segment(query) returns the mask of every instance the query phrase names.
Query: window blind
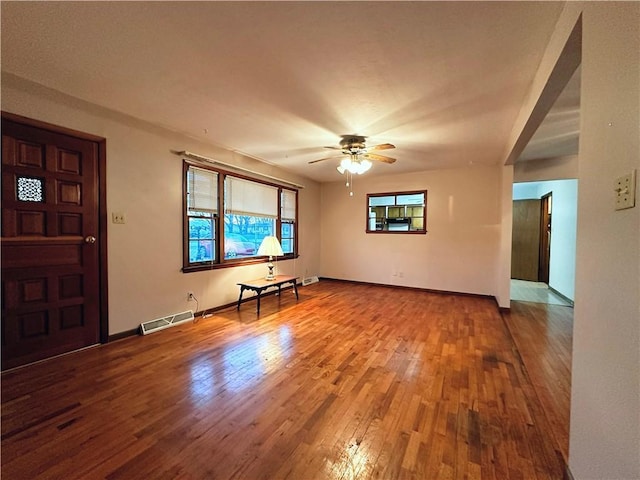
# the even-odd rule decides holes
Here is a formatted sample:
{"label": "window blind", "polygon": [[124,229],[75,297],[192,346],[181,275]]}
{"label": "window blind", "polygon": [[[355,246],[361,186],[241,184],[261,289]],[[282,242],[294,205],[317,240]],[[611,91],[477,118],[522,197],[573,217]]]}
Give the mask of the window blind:
{"label": "window blind", "polygon": [[229,214],[242,215],[248,215],[277,218],[278,214],[278,189],[274,187],[227,175],[225,179],[225,191],[226,195],[225,212]]}
{"label": "window blind", "polygon": [[187,202],[188,210],[193,211],[204,211],[213,213],[217,213],[217,197],[218,173],[195,167],[189,167],[188,172],[188,191]]}
{"label": "window blind", "polygon": [[296,196],[298,194],[294,191],[284,189],[282,190],[281,207],[281,219],[284,221],[295,221],[296,217]]}

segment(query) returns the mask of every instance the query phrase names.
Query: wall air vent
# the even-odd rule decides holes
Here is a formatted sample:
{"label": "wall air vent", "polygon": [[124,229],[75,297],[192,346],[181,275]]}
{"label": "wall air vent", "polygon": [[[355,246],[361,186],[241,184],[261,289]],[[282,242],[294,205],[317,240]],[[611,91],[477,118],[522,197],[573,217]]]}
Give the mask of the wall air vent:
{"label": "wall air vent", "polygon": [[319,280],[320,279],[316,276],[310,276],[312,277],[307,277],[302,280],[302,285],[305,286],[306,286],[313,283],[317,283]]}
{"label": "wall air vent", "polygon": [[185,312],[180,313],[142,323],[141,322],[140,328],[142,335],[144,335],[172,327],[181,323],[194,319],[194,313],[190,310]]}

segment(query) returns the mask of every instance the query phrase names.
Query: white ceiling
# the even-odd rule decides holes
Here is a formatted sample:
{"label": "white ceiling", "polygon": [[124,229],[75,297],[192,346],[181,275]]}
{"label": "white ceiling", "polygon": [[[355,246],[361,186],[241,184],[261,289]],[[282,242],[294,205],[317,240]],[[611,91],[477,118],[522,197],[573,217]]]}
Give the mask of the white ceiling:
{"label": "white ceiling", "polygon": [[[476,2],[2,2],[2,70],[82,99],[253,156],[322,182],[340,180],[335,160],[309,165],[308,161],[328,156],[326,146],[337,145],[341,134],[368,135],[368,145],[390,142],[398,148],[382,152],[399,159],[394,165],[376,163],[368,175],[394,173],[477,164],[499,164],[506,158],[507,140],[563,5],[555,2]],[[526,158],[550,156],[546,145]]]}

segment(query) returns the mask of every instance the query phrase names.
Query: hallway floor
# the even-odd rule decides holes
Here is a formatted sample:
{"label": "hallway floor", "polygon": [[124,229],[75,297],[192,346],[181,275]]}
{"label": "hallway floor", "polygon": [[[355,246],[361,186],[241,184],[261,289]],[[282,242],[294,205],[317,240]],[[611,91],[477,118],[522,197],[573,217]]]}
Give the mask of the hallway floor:
{"label": "hallway floor", "polygon": [[553,305],[572,306],[570,303],[555,293],[545,283],[511,279],[511,300],[523,301],[548,304]]}

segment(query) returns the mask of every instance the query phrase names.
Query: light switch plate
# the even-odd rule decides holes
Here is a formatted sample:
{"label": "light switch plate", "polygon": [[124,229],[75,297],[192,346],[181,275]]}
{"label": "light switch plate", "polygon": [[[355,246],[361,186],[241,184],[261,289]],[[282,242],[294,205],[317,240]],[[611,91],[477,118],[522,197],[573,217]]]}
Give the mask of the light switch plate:
{"label": "light switch plate", "polygon": [[635,207],[636,173],[635,169],[628,174],[619,177],[616,181],[614,190],[616,192],[615,209],[620,210]]}

